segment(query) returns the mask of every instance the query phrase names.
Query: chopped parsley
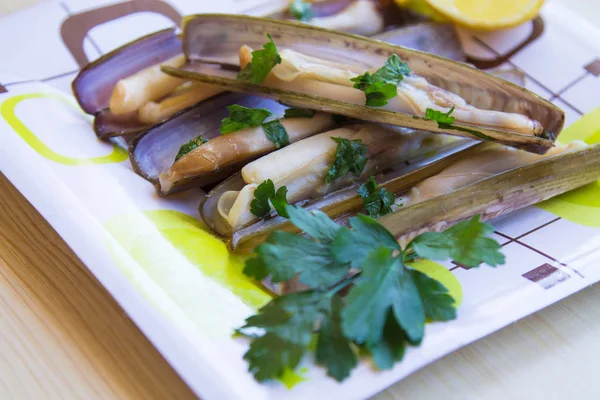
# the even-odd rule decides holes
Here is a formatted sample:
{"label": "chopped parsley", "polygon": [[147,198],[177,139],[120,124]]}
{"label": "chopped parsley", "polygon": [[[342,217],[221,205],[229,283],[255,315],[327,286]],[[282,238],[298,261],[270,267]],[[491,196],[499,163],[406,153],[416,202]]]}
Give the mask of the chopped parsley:
{"label": "chopped parsley", "polygon": [[427,120],[436,121],[440,129],[455,130],[468,133],[474,136],[483,140],[494,140],[493,138],[478,131],[471,129],[462,127],[452,126],[456,118],[450,115],[454,112],[455,107],[453,106],[447,113],[443,113],[440,111],[429,108],[426,109],[426,113],[425,118]]}
{"label": "chopped parsley", "polygon": [[235,104],[226,107],[229,111],[229,117],[222,120],[220,130],[221,134],[226,134],[235,132],[246,128],[255,127],[261,125],[266,118],[272,115],[270,111],[264,108],[248,108]]}
{"label": "chopped parsley", "polygon": [[[260,309],[257,314],[247,318],[245,325],[237,331],[248,336],[252,343],[243,358],[249,363],[249,370],[258,381],[281,378],[285,371],[295,369],[307,352],[314,351],[316,362],[326,368],[328,375],[342,382],[357,365],[359,354],[370,354],[375,364],[381,369],[388,369],[402,359],[408,345],[419,345],[424,338],[426,321],[448,321],[456,318],[456,305],[447,288],[440,282],[412,268],[408,261],[418,257],[447,256],[464,265],[474,267],[484,262],[494,265],[505,262],[499,244],[489,237],[494,228],[475,217],[436,235],[425,234],[418,236],[404,250],[400,247],[394,236],[375,220],[365,215],[350,218],[348,227],[337,224],[320,211],[311,212],[299,207],[287,206],[286,210],[290,220],[304,235],[280,231],[273,232],[246,262],[243,273],[258,280],[267,278],[276,283],[296,278],[309,288],[305,291],[279,296]],[[316,338],[316,348],[311,347],[312,340]],[[349,276],[352,267],[358,271]]]}
{"label": "chopped parsley", "polygon": [[364,207],[370,217],[376,218],[392,212],[391,206],[394,204],[395,198],[394,194],[390,192],[385,188],[381,188],[377,189],[377,184],[372,175],[367,181],[358,188],[358,193],[363,199],[364,203]]}
{"label": "chopped parsley", "polygon": [[355,83],[353,87],[365,91],[366,99],[366,106],[379,107],[387,104],[388,100],[397,96],[397,87],[404,78],[412,72],[406,62],[402,61],[395,53],[385,61],[384,66],[371,75],[369,72],[351,79]]}
{"label": "chopped parsley", "polygon": [[267,179],[258,186],[255,190],[253,199],[250,205],[250,210],[252,214],[260,218],[267,216],[271,211],[271,204],[280,215],[287,218],[286,207],[288,204],[286,199],[287,193],[287,189],[284,185],[276,191],[272,180]]}
{"label": "chopped parsley", "polygon": [[267,36],[270,41],[263,45],[263,49],[252,51],[252,61],[237,75],[237,79],[251,82],[257,84],[261,84],[275,65],[280,64],[282,60],[272,39],[269,33]]}
{"label": "chopped parsley", "polygon": [[325,179],[326,183],[330,183],[350,172],[351,172],[358,176],[362,173],[367,161],[367,145],[363,143],[361,139],[351,140],[340,137],[332,137],[331,139],[337,142],[337,146],[335,160],[329,171]]}
{"label": "chopped parsley", "polygon": [[311,118],[315,115],[316,111],[315,110],[299,108],[289,108],[285,110],[284,114],[284,118]]}
{"label": "chopped parsley", "polygon": [[453,124],[456,118],[450,115],[455,111],[453,106],[447,113],[443,113],[440,111],[429,108],[426,109],[426,113],[425,118],[427,120],[436,121],[440,129]]}
{"label": "chopped parsley", "polygon": [[313,16],[312,4],[302,0],[294,0],[289,7],[289,13],[297,20],[305,22],[311,20]]}
{"label": "chopped parsley", "polygon": [[191,151],[200,146],[208,141],[209,140],[205,139],[200,135],[195,138],[191,139],[189,142],[182,145],[181,146],[175,158],[175,161],[179,160],[182,157]]}
{"label": "chopped parsley", "polygon": [[268,140],[274,144],[276,149],[279,149],[289,144],[289,139],[288,134],[284,127],[279,120],[275,120],[265,123],[263,123],[262,127]]}

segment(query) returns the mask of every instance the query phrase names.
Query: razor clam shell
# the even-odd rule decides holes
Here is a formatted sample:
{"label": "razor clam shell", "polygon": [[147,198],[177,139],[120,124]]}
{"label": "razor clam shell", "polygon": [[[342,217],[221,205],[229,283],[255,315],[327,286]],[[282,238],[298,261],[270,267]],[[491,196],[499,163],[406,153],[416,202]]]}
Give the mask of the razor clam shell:
{"label": "razor clam shell", "polygon": [[401,46],[447,58],[455,61],[466,62],[466,56],[456,33],[454,26],[450,24],[432,23],[420,23],[388,31],[371,37],[394,45]]}
{"label": "razor clam shell", "polygon": [[145,36],[116,49],[92,62],[82,69],[72,83],[73,92],[82,109],[91,115],[108,108],[110,96],[117,82],[145,68],[159,63],[181,54],[181,39],[175,34],[175,29],[171,28]]}
{"label": "razor clam shell", "polygon": [[[440,172],[448,166],[462,158],[467,157],[474,151],[483,144],[468,139],[462,140],[439,149],[435,155],[423,156],[407,162],[405,166],[401,166],[385,172],[374,177],[378,185],[385,188],[393,193],[403,192],[408,190],[421,181]],[[315,200],[294,204],[310,210],[320,210],[335,219],[362,209],[364,204],[363,200],[357,193],[360,182],[342,189],[335,191]],[[236,251],[243,251],[253,248],[267,237],[272,232],[276,230],[283,230],[291,232],[300,232],[286,218],[275,215],[269,218],[250,224],[233,232],[231,244]]]}
{"label": "razor clam shell", "polygon": [[[451,192],[398,210],[379,219],[380,223],[385,226],[403,245],[421,233],[432,231],[442,231],[479,213],[482,221],[487,221],[538,203],[600,179],[600,145],[594,145],[581,150],[564,153],[527,164],[481,180]],[[468,157],[471,151],[478,151],[476,146],[455,154],[456,158],[448,157],[423,167],[382,185],[395,193],[405,192],[422,180],[438,173],[459,158]],[[281,219],[275,224],[252,231],[251,226],[235,233],[231,242],[232,248],[237,251],[248,252],[264,241],[271,231],[280,230],[298,233],[298,229],[282,217],[276,217]],[[339,223],[345,224],[350,216],[358,210],[358,206],[352,210],[342,213],[334,209],[321,209]]]}
{"label": "razor clam shell", "polygon": [[240,173],[235,173],[214,188],[204,197],[199,206],[199,211],[202,219],[215,233],[227,236],[231,235],[233,233],[231,227],[225,222],[220,219],[217,210],[217,204],[220,198],[226,191],[233,190],[240,190],[246,185]]}
{"label": "razor clam shell", "polygon": [[139,122],[137,116],[137,112],[130,113],[122,115],[118,115],[111,113],[109,109],[104,109],[95,114],[94,123],[94,131],[99,139],[105,140],[112,137],[133,135],[142,131],[148,128],[148,125]]}
{"label": "razor clam shell", "polygon": [[[350,63],[367,69],[381,67],[391,54],[396,53],[409,64],[415,74],[424,77],[431,83],[460,95],[470,104],[479,108],[523,114],[540,122],[551,138],[520,134],[494,129],[475,127],[478,131],[500,143],[543,155],[553,145],[553,141],[564,125],[564,112],[550,102],[523,88],[461,63],[437,56],[359,36],[336,32],[300,23],[237,15],[206,14],[186,18],[183,44],[188,64],[181,68],[166,67],[162,70],[174,76],[200,81],[233,91],[253,93],[279,100],[298,107],[305,107],[370,121],[473,138],[478,136],[454,130],[440,129],[436,123],[417,116],[394,112],[286,90],[276,89],[237,80],[235,71],[218,68],[215,63],[230,63],[237,56],[240,46],[246,44],[254,48],[260,48],[265,42],[266,34],[270,33],[280,48],[288,48],[328,60]],[[455,123],[455,127],[475,128],[471,125]]]}
{"label": "razor clam shell", "polygon": [[479,213],[482,221],[487,221],[538,203],[593,182],[600,179],[600,145],[593,145],[581,150],[564,153],[527,164],[493,176],[454,191],[399,210],[381,218],[379,222],[403,242],[423,232],[444,230]]}
{"label": "razor clam shell", "polygon": [[[222,120],[230,115],[226,107],[235,104],[251,108],[268,108],[274,115],[283,114],[284,106],[272,100],[255,96],[227,92],[215,96],[176,114],[164,122],[154,125],[140,134],[134,139],[129,148],[130,158],[134,171],[152,183],[158,188],[159,184],[158,179],[159,174],[169,168],[173,163],[181,145],[200,135],[206,139],[210,139],[221,134],[219,130]],[[201,187],[221,180],[239,170],[244,165],[234,165],[191,179],[175,183],[171,192],[182,190],[191,187]],[[169,193],[160,193],[164,195]]]}

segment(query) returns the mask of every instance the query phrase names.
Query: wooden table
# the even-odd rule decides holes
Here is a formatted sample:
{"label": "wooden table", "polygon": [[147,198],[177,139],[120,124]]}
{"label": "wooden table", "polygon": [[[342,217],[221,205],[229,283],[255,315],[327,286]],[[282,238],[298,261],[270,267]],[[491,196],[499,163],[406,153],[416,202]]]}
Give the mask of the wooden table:
{"label": "wooden table", "polygon": [[[145,399],[192,399],[196,397],[57,234],[4,176],[0,174],[0,399]],[[591,391],[598,387],[596,361],[600,356],[600,286],[596,285],[458,351],[427,367],[378,395],[376,399],[564,399],[585,399],[598,398]],[[590,12],[591,8],[600,8],[597,0],[560,0],[600,25],[600,13]],[[43,0],[0,0],[0,15],[34,4]]]}

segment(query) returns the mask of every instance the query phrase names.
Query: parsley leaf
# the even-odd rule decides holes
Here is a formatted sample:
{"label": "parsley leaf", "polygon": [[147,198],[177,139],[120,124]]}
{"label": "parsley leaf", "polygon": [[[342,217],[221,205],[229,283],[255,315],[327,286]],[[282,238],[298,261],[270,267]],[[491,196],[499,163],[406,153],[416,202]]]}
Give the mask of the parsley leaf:
{"label": "parsley leaf", "polygon": [[348,272],[350,268],[349,264],[340,263],[335,260],[328,246],[293,233],[276,231],[272,233],[267,240],[256,249],[256,255],[249,264],[245,266],[244,271],[246,275],[260,280],[270,276],[272,282],[276,283],[290,280],[299,274],[299,281],[313,288],[324,288],[339,282]]}
{"label": "parsley leaf", "polygon": [[[280,282],[297,277],[310,290],[279,296],[259,310],[258,314],[250,317],[238,332],[248,335],[252,343],[244,357],[249,363],[249,369],[259,381],[281,377],[285,371],[296,367],[309,349],[312,338],[316,338],[315,361],[327,368],[328,375],[340,381],[346,378],[357,364],[355,345],[371,354],[374,362],[380,369],[388,369],[403,358],[408,344],[417,345],[423,340],[425,321],[448,321],[456,318],[455,304],[447,289],[440,282],[410,267],[405,260],[426,255],[457,257],[463,260],[484,258],[489,261],[500,258],[499,245],[487,237],[493,229],[475,218],[456,225],[442,234],[420,235],[403,250],[399,245],[393,235],[375,220],[365,215],[359,215],[349,220],[350,228],[338,225],[321,212],[310,212],[302,208],[289,205],[285,207],[291,222],[305,232],[305,236],[280,231],[274,232],[257,248],[255,256],[246,261],[244,273],[258,279],[270,278],[274,282]],[[482,243],[486,251],[484,255],[470,245],[474,242]],[[345,298],[340,295],[339,290],[350,287]],[[348,276],[353,266],[358,273]]]}
{"label": "parsley leaf", "polygon": [[280,64],[282,60],[272,39],[269,33],[267,36],[270,41],[263,45],[263,50],[256,50],[252,52],[252,61],[237,75],[237,79],[251,82],[256,84],[260,84],[264,81],[271,70],[275,65]]}
{"label": "parsley leaf", "polygon": [[426,114],[425,119],[428,120],[437,121],[439,129],[455,130],[468,133],[480,139],[485,140],[489,140],[493,141],[494,139],[487,135],[481,132],[471,129],[452,125],[456,118],[450,115],[454,112],[455,107],[453,106],[447,113],[443,113],[439,111],[428,108],[426,110]]}
{"label": "parsley leaf", "polygon": [[238,131],[246,128],[260,126],[266,118],[272,115],[270,111],[264,108],[248,108],[235,104],[226,107],[229,111],[229,117],[222,119],[220,129],[221,134],[226,134]]}
{"label": "parsley leaf", "polygon": [[350,172],[354,173],[358,177],[363,170],[367,161],[367,145],[363,143],[360,139],[354,140],[350,140],[340,137],[331,137],[337,144],[336,155],[334,163],[328,172],[325,181],[326,183],[330,183]]}
{"label": "parsley leaf", "polygon": [[367,181],[358,188],[358,193],[363,199],[364,203],[364,207],[370,217],[376,218],[389,213],[393,211],[391,207],[394,204],[395,198],[394,194],[390,192],[385,188],[381,188],[377,190],[377,184],[372,175]]}
{"label": "parsley leaf", "polygon": [[351,79],[350,80],[355,83],[353,87],[362,91],[364,91],[371,85],[375,82],[374,78],[368,71],[364,74]]}
{"label": "parsley leaf", "polygon": [[393,84],[389,83],[379,82],[375,82],[374,84],[370,85],[364,90],[366,95],[366,105],[373,107],[379,107],[384,106],[389,103],[386,101],[397,96],[397,86]]}
{"label": "parsley leaf", "polygon": [[436,121],[441,129],[445,127],[443,126],[452,125],[456,118],[450,115],[455,111],[453,106],[447,113],[443,113],[440,111],[429,108],[426,109],[426,113],[425,118],[427,120]]}
{"label": "parsley leaf", "polygon": [[313,325],[320,317],[328,299],[322,292],[314,291],[307,291],[277,298],[273,300],[259,310],[259,314],[249,317],[243,327],[238,330],[243,331],[250,328],[263,328],[266,333],[262,336],[254,339],[244,357],[249,363],[249,369],[258,381],[266,380],[281,377],[286,369],[292,369],[296,367],[309,346],[313,331]]}
{"label": "parsley leaf", "polygon": [[355,83],[354,87],[365,92],[367,106],[378,107],[385,106],[388,102],[387,100],[391,99],[397,96],[397,87],[406,75],[410,75],[411,71],[406,62],[402,61],[395,53],[385,61],[384,66],[371,75],[369,72],[351,79]]}
{"label": "parsley leaf", "polygon": [[289,206],[285,209],[289,215],[289,219],[294,225],[313,238],[321,242],[330,243],[335,239],[339,231],[342,227],[333,221],[324,213],[317,210],[310,212],[301,207]]}
{"label": "parsley leaf", "polygon": [[281,377],[287,369],[296,367],[299,363],[304,355],[305,349],[301,346],[284,339],[274,333],[269,332],[264,335],[254,339],[251,343],[249,349],[245,354],[243,358],[249,363],[249,370],[254,376],[256,380],[260,382]]}
{"label": "parsley leaf", "polygon": [[400,361],[404,356],[406,348],[406,334],[398,324],[395,319],[392,312],[388,311],[386,322],[384,326],[382,340],[367,347],[371,353],[374,362],[377,367],[382,370],[391,369],[396,361]]}
{"label": "parsley leaf", "polygon": [[289,11],[292,16],[298,20],[306,22],[312,19],[313,15],[312,4],[306,2],[302,0],[294,0],[289,7]]}
{"label": "parsley leaf", "polygon": [[271,212],[271,204],[279,214],[285,218],[288,218],[286,207],[288,205],[286,197],[287,195],[287,189],[284,185],[275,191],[274,183],[269,178],[260,184],[254,191],[254,198],[250,205],[250,210],[252,214],[260,218],[264,217]]}
{"label": "parsley leaf", "polygon": [[432,321],[448,321],[456,318],[455,300],[448,294],[448,290],[443,284],[416,270],[411,270],[410,272],[413,280],[418,289],[423,302],[424,311],[427,318]]}
{"label": "parsley leaf", "polygon": [[288,134],[284,127],[279,120],[274,120],[263,124],[262,127],[268,140],[274,144],[276,149],[279,149],[289,144],[289,139]]}
{"label": "parsley leaf", "polygon": [[329,375],[338,381],[341,381],[350,375],[350,371],[357,365],[357,357],[350,344],[351,342],[344,336],[341,324],[341,312],[343,305],[343,301],[339,295],[332,296],[330,307],[326,316],[322,321],[317,342],[315,358],[317,363],[326,367]]}
{"label": "parsley leaf", "polygon": [[355,285],[350,291],[346,299],[346,306],[342,312],[342,323],[345,334],[360,344],[364,343],[370,346],[377,344],[382,338],[388,311],[391,309],[396,320],[406,333],[409,340],[413,343],[419,343],[424,336],[425,314],[420,296],[417,288],[411,277],[410,273],[403,263],[400,257],[393,257],[393,249],[381,246],[370,252],[362,265],[362,274],[354,281]]}
{"label": "parsley leaf", "polygon": [[376,81],[380,81],[396,85],[399,85],[405,76],[409,75],[412,72],[407,63],[403,61],[398,55],[394,54],[386,60],[385,65],[373,74],[373,79]]}
{"label": "parsley leaf", "polygon": [[344,227],[340,229],[332,244],[332,251],[337,261],[341,263],[349,263],[355,268],[360,268],[364,264],[367,257],[371,251],[381,246],[395,250],[400,252],[401,249],[394,236],[375,220],[365,215],[359,215],[350,219],[349,223],[353,230]]}
{"label": "parsley leaf", "polygon": [[315,115],[316,111],[315,110],[299,108],[289,108],[285,110],[284,114],[284,118],[311,118]]}
{"label": "parsley leaf", "polygon": [[191,151],[200,146],[208,141],[209,140],[205,139],[200,135],[195,138],[191,139],[188,143],[183,144],[180,148],[175,158],[175,161],[179,160],[182,157]]}
{"label": "parsley leaf", "polygon": [[288,218],[288,215],[286,207],[289,205],[286,198],[288,190],[285,186],[281,186],[276,192],[274,196],[270,198],[271,203],[279,215],[285,218]]}
{"label": "parsley leaf", "polygon": [[263,182],[255,189],[254,194],[254,198],[250,205],[250,210],[252,214],[260,218],[264,217],[270,213],[271,209],[269,202],[269,200],[275,196],[275,192],[274,183],[269,178]]}
{"label": "parsley leaf", "polygon": [[421,257],[437,260],[452,259],[458,263],[470,267],[475,267],[483,263],[493,266],[504,264],[506,258],[500,251],[501,247],[497,242],[488,236],[494,232],[494,228],[489,224],[480,222],[480,218],[477,214],[472,219],[458,223],[444,232],[428,232],[420,235],[411,242],[407,247],[412,249]]}

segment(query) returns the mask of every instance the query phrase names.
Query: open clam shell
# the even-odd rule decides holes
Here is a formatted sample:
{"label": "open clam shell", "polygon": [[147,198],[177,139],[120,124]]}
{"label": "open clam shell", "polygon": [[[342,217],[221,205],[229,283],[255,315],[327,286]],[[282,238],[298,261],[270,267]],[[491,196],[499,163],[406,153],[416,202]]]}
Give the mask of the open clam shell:
{"label": "open clam shell", "polygon": [[[548,156],[471,183],[451,191],[399,209],[380,218],[379,222],[404,243],[421,233],[428,231],[442,231],[459,222],[480,214],[483,222],[521,209],[590,183],[600,178],[600,145],[593,145],[555,155]],[[440,173],[457,162],[470,159],[486,148],[484,144],[478,144],[402,174],[397,174],[390,179],[378,179],[379,185],[398,195],[406,194],[419,183]],[[278,216],[257,224],[247,226],[234,233],[230,244],[234,250],[242,252],[250,251],[265,240],[270,233],[276,230],[298,232],[297,228],[284,218]],[[363,203],[355,190],[348,195],[329,203],[321,202],[305,205],[307,209],[319,209],[341,223],[361,210]]]}
{"label": "open clam shell", "polygon": [[[274,114],[283,113],[285,107],[274,101],[266,98],[236,93],[223,93],[181,112],[167,120],[154,126],[139,134],[132,142],[129,149],[130,157],[135,172],[149,181],[159,188],[159,174],[167,169],[172,165],[181,146],[201,134],[207,140],[220,135],[219,128],[222,120],[228,116],[229,112],[226,107],[235,104],[250,108],[267,108]],[[231,166],[189,179],[185,179],[175,183],[169,193],[191,187],[201,187],[223,179],[239,170],[243,164]]]}
{"label": "open clam shell", "polygon": [[[421,52],[359,36],[336,32],[300,23],[237,15],[206,14],[188,17],[184,21],[184,37],[183,48],[189,63],[180,68],[166,67],[162,70],[174,76],[206,83],[232,91],[252,93],[275,99],[294,106],[311,108],[364,120],[479,139],[491,140],[532,152],[543,154],[553,145],[553,141],[562,129],[564,122],[564,112],[546,100],[523,88],[464,64]],[[420,116],[376,108],[348,102],[334,96],[316,96],[308,92],[270,87],[237,80],[235,71],[219,67],[214,64],[239,64],[238,57],[240,47],[246,45],[257,49],[264,43],[267,33],[273,37],[278,47],[296,51],[325,60],[348,64],[366,70],[381,67],[391,54],[396,54],[409,64],[414,74],[425,78],[431,84],[460,96],[469,104],[480,109],[522,114],[540,123],[544,129],[535,135],[531,135],[467,124],[455,123],[452,129],[441,128],[436,122],[426,120]],[[470,133],[455,128],[467,129]]]}
{"label": "open clam shell", "polygon": [[145,68],[159,63],[181,54],[181,38],[175,34],[175,29],[166,29],[140,38],[116,49],[92,62],[82,69],[72,83],[72,90],[81,108],[89,114],[95,115],[94,130],[99,138],[104,139],[116,136],[132,135],[139,132],[148,126],[139,122],[136,113],[121,115],[116,115],[109,110],[109,101],[113,90],[117,82]]}
{"label": "open clam shell", "polygon": [[[202,218],[220,236],[230,237],[238,231],[247,232],[281,224],[284,220],[276,215],[260,219],[255,218],[245,223],[230,225],[235,219],[230,219],[226,210],[221,210],[219,206],[231,208],[238,195],[242,194],[243,188],[267,178],[272,180],[276,187],[285,186],[288,190],[285,198],[296,205],[312,209],[332,210],[337,216],[360,208],[364,202],[357,194],[358,187],[372,175],[379,182],[389,182],[399,176],[404,176],[407,170],[430,163],[476,144],[478,142],[416,132],[407,132],[403,134],[396,134],[390,131],[386,134],[372,128],[368,125],[354,126],[356,134],[366,137],[377,132],[372,139],[381,143],[373,146],[373,156],[368,162],[360,176],[349,174],[327,185],[323,177],[318,179],[320,167],[318,162],[307,162],[306,159],[317,160],[322,157],[324,149],[320,146],[309,152],[290,147],[286,149],[298,154],[305,153],[296,162],[300,165],[309,167],[297,169],[292,173],[283,166],[279,168],[273,166],[264,178],[254,180],[251,171],[245,171],[244,177],[239,173],[222,182],[210,191],[199,207]],[[264,165],[269,161],[273,162],[281,157],[274,153],[275,157],[267,157],[257,160]],[[305,140],[297,145],[308,146],[310,140]],[[223,198],[223,202],[218,201],[224,196],[233,195],[232,199]],[[319,135],[324,137],[328,136],[329,132]],[[239,204],[243,209],[244,199]]]}

